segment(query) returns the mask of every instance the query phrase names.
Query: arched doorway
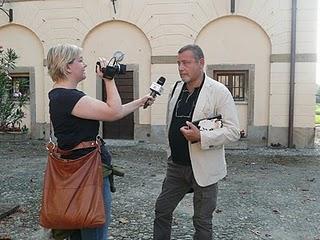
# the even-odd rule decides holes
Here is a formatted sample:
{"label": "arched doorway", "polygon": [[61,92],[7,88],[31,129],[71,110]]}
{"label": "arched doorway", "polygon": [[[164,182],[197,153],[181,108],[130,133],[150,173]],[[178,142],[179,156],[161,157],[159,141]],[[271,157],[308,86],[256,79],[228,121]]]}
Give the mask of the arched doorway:
{"label": "arched doorway", "polygon": [[[116,82],[123,104],[147,93],[146,92],[149,88],[150,80],[151,48],[148,40],[142,31],[134,25],[121,21],[112,21],[101,24],[90,31],[83,42],[84,58],[92,64],[88,64],[87,79],[82,86],[86,92],[95,96],[100,99],[104,98],[102,82],[95,77],[94,64],[100,56],[110,59],[115,51],[120,50],[125,53],[125,57],[122,63],[128,65],[126,75],[120,75],[116,78]],[[124,119],[113,122],[104,122],[101,131],[105,138],[122,139],[134,139],[136,127],[140,124],[150,123],[150,112],[139,110]]]}
{"label": "arched doorway", "polygon": [[43,79],[44,73],[43,61],[44,57],[43,48],[42,44],[38,37],[29,29],[23,26],[15,24],[9,24],[11,25],[6,25],[0,28],[0,45],[4,48],[13,48],[19,57],[16,63],[16,68],[11,72],[13,80],[23,79],[27,82],[30,98],[29,102],[24,110],[25,117],[22,121],[21,126],[26,125],[29,131],[34,138],[43,137],[43,133],[39,134],[39,126],[36,124],[45,122],[45,107],[48,103],[47,96],[45,89],[45,84]]}
{"label": "arched doorway", "polygon": [[229,89],[233,95],[238,111],[240,122],[240,126],[246,133],[249,140],[260,144],[267,145],[269,119],[270,70],[271,41],[265,31],[256,23],[247,18],[238,16],[229,16],[220,18],[207,24],[200,32],[195,42],[200,45],[204,51],[207,67],[206,71],[208,75],[225,84]]}

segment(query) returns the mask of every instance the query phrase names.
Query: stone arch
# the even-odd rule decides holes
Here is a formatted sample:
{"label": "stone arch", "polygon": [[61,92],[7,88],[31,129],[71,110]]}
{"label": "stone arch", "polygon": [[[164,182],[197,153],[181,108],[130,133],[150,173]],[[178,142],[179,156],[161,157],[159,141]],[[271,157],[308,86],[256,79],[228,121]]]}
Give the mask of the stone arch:
{"label": "stone arch", "polygon": [[[95,79],[94,64],[98,57],[104,57],[108,59],[111,57],[116,50],[122,50],[125,54],[125,58],[123,62],[127,64],[139,64],[139,91],[144,92],[148,88],[150,76],[151,52],[151,47],[149,41],[143,32],[136,26],[130,23],[122,21],[109,21],[100,24],[89,31],[85,37],[82,46],[84,50],[84,56],[88,63],[87,79]],[[85,88],[95,95],[95,90],[88,85],[89,80],[83,84]]]}
{"label": "stone arch", "polygon": [[249,72],[249,77],[247,86],[248,96],[248,102],[236,103],[239,113],[241,127],[250,132],[247,134],[258,136],[259,140],[267,138],[267,127],[269,123],[270,71],[271,42],[269,36],[259,24],[245,17],[239,16],[228,16],[219,18],[209,23],[201,29],[197,37],[195,42],[203,48],[206,59],[207,69],[207,73],[212,76],[214,70],[244,70]]}
{"label": "stone arch", "polygon": [[[117,49],[125,52],[125,57],[123,63],[128,65],[129,69],[133,71],[133,95],[135,99],[142,95],[146,94],[150,86],[151,64],[151,49],[150,42],[142,31],[136,26],[130,23],[122,21],[108,21],[98,25],[89,31],[82,44],[83,50],[83,55],[88,64],[87,71],[87,79],[83,82],[82,87],[89,94],[101,99],[101,82],[97,80],[97,86],[95,82],[96,78],[95,71],[95,63],[99,57],[104,57],[109,60]],[[140,111],[134,115],[135,129],[140,124],[150,124],[150,115],[149,111],[138,110]]]}
{"label": "stone arch", "polygon": [[24,122],[31,131],[32,136],[37,138],[39,137],[43,137],[42,133],[37,133],[38,128],[37,123],[45,122],[45,112],[47,108],[47,93],[45,92],[44,73],[43,63],[44,55],[43,47],[41,42],[37,35],[30,29],[22,25],[14,24],[8,24],[0,27],[0,36],[1,34],[0,44],[5,48],[13,48],[20,58],[17,61],[15,72],[28,72],[30,77],[30,104],[26,112],[26,118]]}

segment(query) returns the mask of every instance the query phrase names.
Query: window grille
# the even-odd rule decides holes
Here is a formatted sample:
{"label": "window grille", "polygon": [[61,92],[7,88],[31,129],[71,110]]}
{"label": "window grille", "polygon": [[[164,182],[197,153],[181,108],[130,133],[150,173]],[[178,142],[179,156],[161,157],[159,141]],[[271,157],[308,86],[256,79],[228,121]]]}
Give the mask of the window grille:
{"label": "window grille", "polygon": [[248,71],[232,71],[224,70],[222,71],[218,70],[220,71],[214,71],[214,78],[218,81],[225,85],[228,88],[232,95],[235,101],[247,101],[247,97],[248,79]]}

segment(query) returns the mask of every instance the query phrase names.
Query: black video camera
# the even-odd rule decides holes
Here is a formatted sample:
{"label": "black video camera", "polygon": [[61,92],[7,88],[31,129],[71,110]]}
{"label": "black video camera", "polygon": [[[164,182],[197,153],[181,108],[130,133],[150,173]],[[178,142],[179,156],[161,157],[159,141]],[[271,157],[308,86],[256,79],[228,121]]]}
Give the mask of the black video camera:
{"label": "black video camera", "polygon": [[121,75],[125,74],[126,72],[126,65],[118,63],[121,62],[123,60],[124,56],[124,54],[120,51],[116,51],[113,56],[109,61],[106,67],[105,68],[101,68],[101,66],[100,62],[97,62],[96,64],[101,70],[103,74],[103,78],[112,79],[113,79],[116,74]]}

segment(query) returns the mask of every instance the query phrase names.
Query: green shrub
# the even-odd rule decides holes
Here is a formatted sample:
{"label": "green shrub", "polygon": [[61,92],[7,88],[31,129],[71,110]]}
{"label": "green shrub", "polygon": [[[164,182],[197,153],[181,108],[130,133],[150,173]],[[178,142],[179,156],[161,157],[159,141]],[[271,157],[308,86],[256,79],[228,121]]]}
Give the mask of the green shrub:
{"label": "green shrub", "polygon": [[[9,48],[10,49],[4,50],[0,45],[0,131],[21,131],[22,128],[21,123],[25,115],[22,109],[26,104],[29,98],[29,96],[24,95],[20,93],[13,93],[12,85],[12,79],[9,74],[15,67],[15,64],[18,57],[14,50]],[[18,84],[24,84],[23,82]]]}
{"label": "green shrub", "polygon": [[315,113],[316,115],[320,115],[320,104],[318,103],[317,102],[315,109]]}

